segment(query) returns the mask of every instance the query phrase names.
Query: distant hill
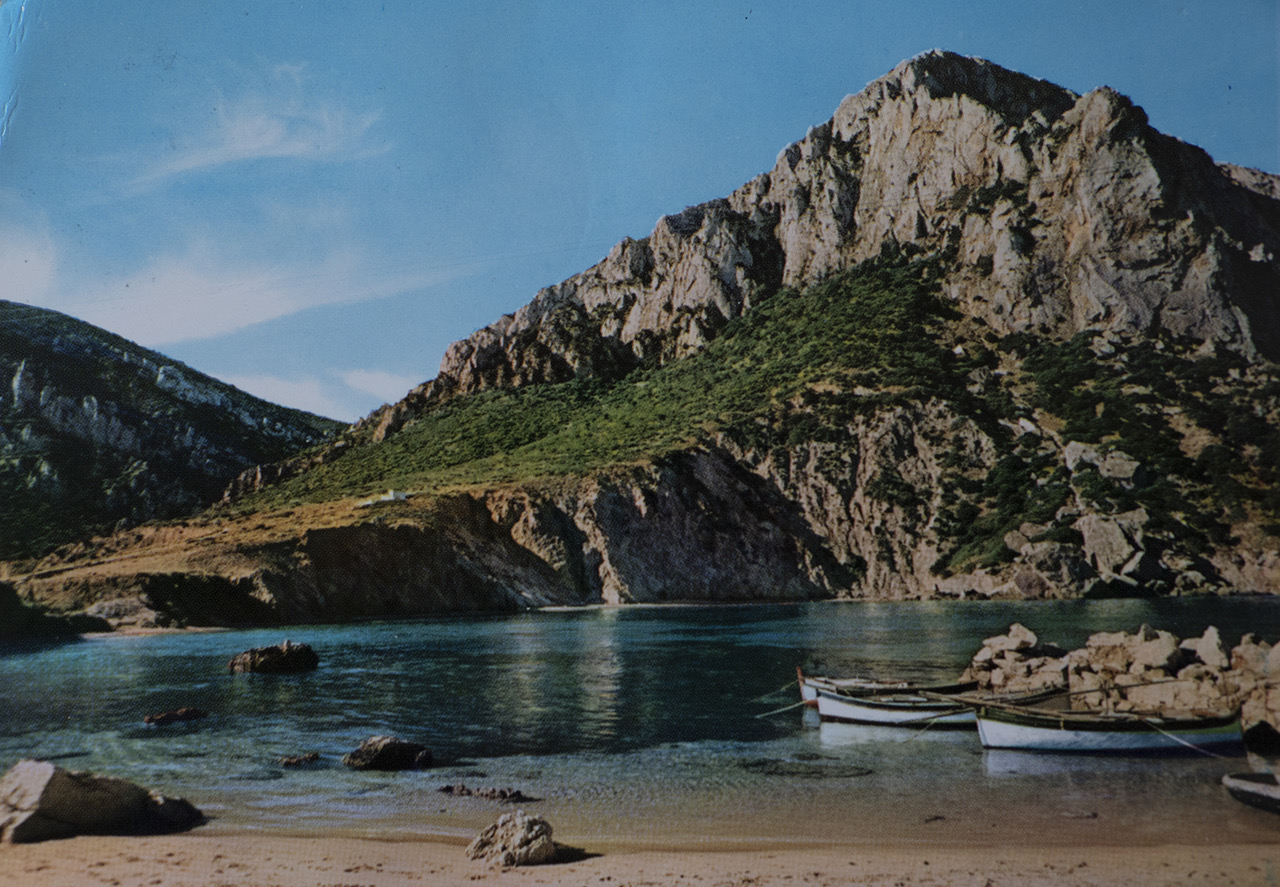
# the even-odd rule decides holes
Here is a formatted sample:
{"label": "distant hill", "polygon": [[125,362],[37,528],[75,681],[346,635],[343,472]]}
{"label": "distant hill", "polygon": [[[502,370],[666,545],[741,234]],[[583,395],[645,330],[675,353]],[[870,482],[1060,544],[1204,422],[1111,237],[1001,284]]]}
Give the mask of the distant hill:
{"label": "distant hill", "polygon": [[45,554],[56,546],[145,521],[191,515],[218,500],[228,481],[251,465],[284,458],[335,433],[341,423],[264,402],[164,356],[58,312],[6,301],[0,303],[0,447],[0,558],[15,559]]}
{"label": "distant hill", "polygon": [[300,621],[591,602],[963,597],[1036,598],[1280,591],[1280,177],[1216,164],[1203,151],[1152,130],[1140,108],[1106,87],[1082,96],[980,60],[936,51],[907,61],[842,102],[833,118],[781,152],[774,167],[728,196],[663,218],[646,239],[623,241],[599,264],[539,294],[526,306],[450,347],[439,375],[321,446],[241,474],[222,505],[181,526],[123,532],[95,546],[49,558],[11,579],[25,594],[66,612],[86,611],[122,622]]}

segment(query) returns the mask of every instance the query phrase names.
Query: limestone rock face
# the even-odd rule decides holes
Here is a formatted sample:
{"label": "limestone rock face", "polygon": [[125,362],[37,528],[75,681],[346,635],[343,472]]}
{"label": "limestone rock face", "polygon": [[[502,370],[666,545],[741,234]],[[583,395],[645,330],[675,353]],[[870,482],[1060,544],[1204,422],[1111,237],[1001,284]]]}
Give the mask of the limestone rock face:
{"label": "limestone rock face", "polygon": [[502,815],[497,821],[479,834],[465,850],[468,858],[506,867],[535,865],[553,862],[556,856],[556,848],[552,838],[552,827],[544,818],[528,815],[522,810]]}
{"label": "limestone rock face", "polygon": [[86,834],[131,834],[175,831],[191,827],[204,819],[200,811],[183,799],[168,798],[124,780],[80,771],[67,771],[49,762],[23,760],[9,770],[0,781],[0,843],[27,843]]}
{"label": "limestone rock face", "polygon": [[[281,459],[337,430],[338,423],[265,402],[98,328],[52,311],[0,300],[0,492],[11,520],[0,529],[0,558],[35,555],[42,540],[66,542],[116,526],[185,515],[213,503],[236,474],[256,464]],[[50,513],[59,515],[60,525],[48,526]]]}
{"label": "limestone rock face", "polygon": [[449,347],[436,378],[363,422],[380,440],[427,407],[475,390],[621,372],[641,362],[677,359],[700,347],[779,284],[799,287],[891,248],[948,257],[946,292],[959,308],[1002,334],[1021,332],[1065,337],[1088,328],[1132,335],[1162,331],[1280,358],[1280,199],[1276,176],[1216,164],[1202,151],[1156,132],[1130,100],[1105,87],[1082,96],[981,60],[935,50],[907,61],[842,102],[831,119],[780,152],[774,167],[728,196],[661,218],[648,238],[622,241],[598,265],[538,294],[528,305]]}

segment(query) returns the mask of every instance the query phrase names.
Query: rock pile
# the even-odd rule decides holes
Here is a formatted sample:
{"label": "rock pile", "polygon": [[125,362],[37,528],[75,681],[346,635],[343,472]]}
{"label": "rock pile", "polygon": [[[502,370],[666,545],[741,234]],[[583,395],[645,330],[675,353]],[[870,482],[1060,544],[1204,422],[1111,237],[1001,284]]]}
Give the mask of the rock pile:
{"label": "rock pile", "polygon": [[185,799],[167,797],[125,780],[84,771],[69,771],[48,762],[27,759],[19,762],[0,779],[0,843],[27,843],[86,834],[129,834],[173,832],[189,828],[203,821],[203,814]]}
{"label": "rock pile", "polygon": [[279,645],[247,650],[234,656],[228,663],[229,673],[246,672],[271,673],[296,673],[317,669],[319,662],[318,654],[307,644],[295,644],[287,639]]}
{"label": "rock pile", "polygon": [[556,856],[556,847],[552,839],[552,827],[547,821],[539,817],[527,815],[524,811],[519,810],[501,816],[472,841],[466,850],[468,858],[506,867],[535,865],[553,862]]}
{"label": "rock pile", "polygon": [[1227,650],[1216,627],[1210,626],[1200,637],[1181,639],[1169,632],[1143,625],[1136,633],[1104,632],[1090,636],[1083,647],[1069,652],[1040,642],[1035,634],[1020,624],[1013,624],[1006,634],[987,639],[970,663],[963,679],[977,681],[983,690],[1007,695],[1056,688],[1070,691],[1074,709],[1190,713],[1241,709],[1245,730],[1263,723],[1280,725],[1280,644],[1274,646],[1248,633],[1234,648]]}

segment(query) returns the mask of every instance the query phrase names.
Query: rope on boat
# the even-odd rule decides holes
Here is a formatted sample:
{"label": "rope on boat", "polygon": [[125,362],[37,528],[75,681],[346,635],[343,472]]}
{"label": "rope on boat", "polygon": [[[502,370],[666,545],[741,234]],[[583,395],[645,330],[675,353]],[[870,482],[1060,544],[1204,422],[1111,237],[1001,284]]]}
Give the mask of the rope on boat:
{"label": "rope on boat", "polygon": [[912,741],[924,734],[931,726],[939,720],[941,716],[937,717],[932,717],[925,720],[925,726],[905,739],[899,741],[900,743],[904,743]]}
{"label": "rope on boat", "polygon": [[751,700],[751,702],[758,702],[766,700],[776,696],[788,690],[792,687],[798,685],[798,680],[794,680],[781,687],[769,693]]}
{"label": "rope on boat", "polygon": [[1224,759],[1228,756],[1219,754],[1187,741],[1176,735],[1163,729],[1158,725],[1145,718],[1141,721],[1158,732],[1179,743],[1197,752],[1215,758]]}
{"label": "rope on boat", "polygon": [[801,701],[775,710],[753,716],[756,718],[764,718],[789,711],[805,705],[805,701]]}

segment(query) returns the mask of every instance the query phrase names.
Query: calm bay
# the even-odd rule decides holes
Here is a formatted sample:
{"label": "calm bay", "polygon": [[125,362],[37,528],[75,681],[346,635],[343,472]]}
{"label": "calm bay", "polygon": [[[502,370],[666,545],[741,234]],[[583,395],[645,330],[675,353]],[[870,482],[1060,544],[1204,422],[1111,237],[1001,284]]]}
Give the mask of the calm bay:
{"label": "calm bay", "polygon": [[[812,714],[795,708],[794,667],[873,677],[944,679],[957,675],[983,640],[1020,621],[1047,641],[1074,648],[1095,631],[1135,630],[1143,622],[1187,638],[1215,624],[1229,646],[1250,631],[1273,643],[1280,638],[1280,598],[1237,597],[1083,602],[919,602],[597,608],[512,615],[93,638],[53,646],[0,646],[0,768],[29,756],[119,776],[192,800],[213,817],[209,829],[293,834],[336,833],[389,838],[472,835],[502,809],[493,802],[441,794],[444,785],[512,787],[537,800],[523,806],[548,818],[569,842],[669,845],[955,839],[978,833],[1018,842],[1093,841],[1158,843],[1185,834],[1190,809],[1206,841],[1264,839],[1273,822],[1229,798],[1217,782],[1223,773],[1250,768],[1244,757],[1084,757],[983,752],[974,733],[864,728],[818,722]],[[425,743],[437,757],[432,770],[394,774],[348,771],[339,759],[370,735],[382,733]],[[225,662],[241,650],[287,639],[312,645],[322,657],[319,670],[301,676],[228,675]],[[208,709],[208,719],[158,727],[143,724],[144,715],[186,705]],[[280,766],[281,756],[319,751],[320,764],[299,770]]]}

